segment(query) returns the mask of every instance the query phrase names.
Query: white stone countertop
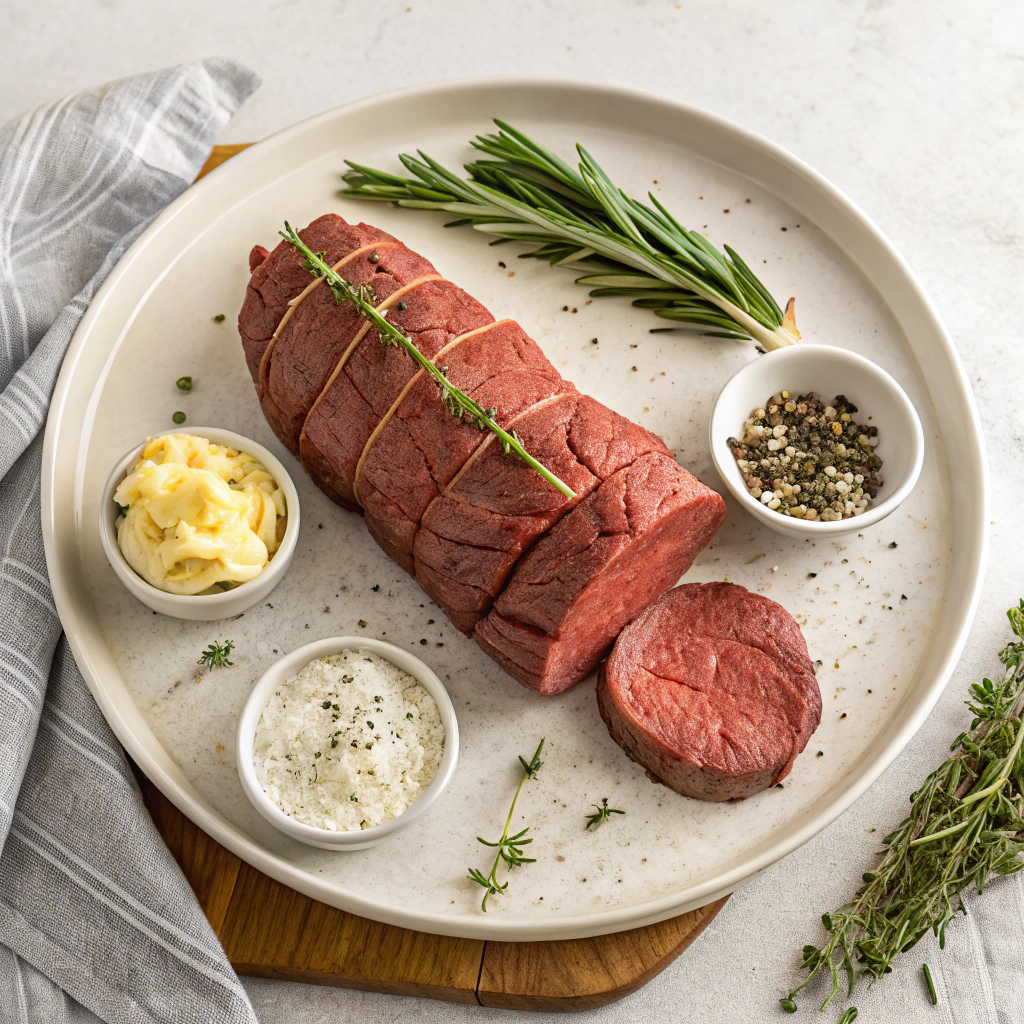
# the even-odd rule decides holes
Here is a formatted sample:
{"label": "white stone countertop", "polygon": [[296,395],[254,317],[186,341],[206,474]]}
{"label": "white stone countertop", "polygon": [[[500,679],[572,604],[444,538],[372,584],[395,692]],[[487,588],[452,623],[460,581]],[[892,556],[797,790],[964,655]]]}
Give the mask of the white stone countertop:
{"label": "white stone countertop", "polygon": [[[0,121],[53,97],[112,78],[215,54],[231,55],[259,71],[265,82],[229,127],[222,142],[255,140],[323,109],[371,94],[417,83],[490,74],[531,75],[627,84],[704,107],[774,140],[814,166],[861,205],[903,253],[934,300],[968,369],[984,423],[992,481],[991,551],[983,598],[964,658],[927,724],[879,782],[828,830],[734,895],[718,918],[675,964],[638,993],[611,1007],[579,1015],[585,1021],[749,1022],[786,1020],[776,1001],[795,982],[801,945],[821,938],[819,915],[851,895],[877,844],[877,835],[902,817],[915,784],[938,763],[967,718],[962,705],[968,683],[996,669],[995,654],[1009,635],[1003,612],[1024,594],[1021,498],[1024,493],[1024,341],[1017,304],[1024,301],[1024,7],[997,0],[776,0],[768,5],[757,0],[526,0],[501,4],[477,0],[339,0],[318,4],[278,0],[156,2],[152,0],[54,0],[47,4],[10,0],[0,7]],[[245,980],[258,1014],[266,1024],[337,1021],[538,1021],[547,1017],[272,981]],[[961,984],[966,954],[938,951],[929,937],[914,952],[907,967],[855,999],[863,1021],[952,1020],[946,1009],[927,1006],[917,965],[926,958],[946,989]],[[990,994],[971,1021],[1008,1020]],[[1024,984],[1024,961],[1018,956],[1016,979]]]}

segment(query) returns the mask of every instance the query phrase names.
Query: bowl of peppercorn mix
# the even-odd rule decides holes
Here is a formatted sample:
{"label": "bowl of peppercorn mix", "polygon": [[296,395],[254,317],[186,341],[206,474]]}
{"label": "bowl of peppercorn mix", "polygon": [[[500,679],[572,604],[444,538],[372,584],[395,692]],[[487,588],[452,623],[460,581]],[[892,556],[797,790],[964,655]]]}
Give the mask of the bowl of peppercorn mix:
{"label": "bowl of peppercorn mix", "polygon": [[915,409],[900,385],[880,367],[856,353],[836,347],[800,343],[767,353],[742,368],[728,381],[717,399],[710,424],[710,445],[715,466],[728,489],[748,512],[774,530],[795,538],[860,532],[891,514],[914,488],[923,464],[923,431]]}

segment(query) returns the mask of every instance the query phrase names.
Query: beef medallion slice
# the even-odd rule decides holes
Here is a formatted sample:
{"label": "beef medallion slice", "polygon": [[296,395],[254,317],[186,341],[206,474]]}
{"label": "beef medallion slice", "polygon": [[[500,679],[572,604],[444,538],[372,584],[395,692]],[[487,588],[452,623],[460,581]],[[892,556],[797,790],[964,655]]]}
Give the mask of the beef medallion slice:
{"label": "beef medallion slice", "polygon": [[589,675],[621,629],[679,579],[719,526],[726,512],[722,497],[691,476],[669,456],[653,451],[611,476],[539,540],[521,560],[487,618],[478,623],[474,635],[479,645],[523,685],[546,694],[560,693]]}
{"label": "beef medallion slice", "polygon": [[[423,371],[411,384],[369,442],[357,470],[356,492],[359,503],[364,507],[368,529],[385,551],[409,572],[413,572],[414,539],[423,513],[437,493],[452,479],[488,434],[469,420],[455,418],[439,398],[437,384]],[[458,340],[435,357],[435,362],[447,367],[448,379],[485,408],[492,408],[498,423],[505,423],[527,407],[559,393],[574,390],[554,369],[535,343],[513,321],[501,321],[486,329]]]}
{"label": "beef medallion slice", "polygon": [[684,795],[711,801],[739,800],[773,786],[786,776],[821,719],[821,697],[805,641],[795,620],[779,604],[731,583],[687,584],[671,590],[624,629],[600,674],[597,689],[600,711],[614,740],[656,780]]}
{"label": "beef medallion slice", "polygon": [[[403,348],[382,344],[378,330],[370,325],[362,339],[355,345],[347,359],[336,370],[307,416],[300,439],[300,454],[304,468],[331,499],[353,510],[360,510],[353,491],[355,472],[367,440],[419,367]],[[494,322],[492,315],[478,302],[447,280],[430,280],[402,293],[400,300],[389,307],[387,317],[429,359],[456,338]]]}
{"label": "beef medallion slice", "polygon": [[576,499],[568,499],[523,462],[504,453],[494,437],[485,441],[447,488],[432,501],[422,519],[415,543],[415,576],[429,596],[438,602],[456,627],[468,634],[498,596],[521,553],[606,478],[650,451],[670,454],[661,439],[587,396],[571,392],[535,406],[508,423],[520,437],[528,451],[576,492]]}
{"label": "beef medallion slice", "polygon": [[[299,454],[299,440],[306,417],[342,358],[356,339],[366,328],[367,322],[352,302],[337,304],[331,291],[325,284],[318,284],[292,310],[292,314],[266,352],[260,368],[261,402],[265,416],[277,435],[293,454]],[[355,286],[370,285],[379,303],[386,301],[393,293],[417,280],[438,275],[430,262],[397,242],[382,242],[370,251],[361,253],[340,269],[342,276]]]}
{"label": "beef medallion slice", "polygon": [[[238,327],[249,371],[259,391],[259,370],[264,354],[293,299],[299,296],[311,282],[311,275],[301,266],[303,258],[292,245],[282,240],[271,253],[257,244],[250,253],[249,262],[251,276],[238,320]],[[360,247],[391,238],[386,233],[365,224],[351,225],[335,214],[328,214],[316,219],[299,232],[300,238],[315,251],[325,251],[332,265]]]}

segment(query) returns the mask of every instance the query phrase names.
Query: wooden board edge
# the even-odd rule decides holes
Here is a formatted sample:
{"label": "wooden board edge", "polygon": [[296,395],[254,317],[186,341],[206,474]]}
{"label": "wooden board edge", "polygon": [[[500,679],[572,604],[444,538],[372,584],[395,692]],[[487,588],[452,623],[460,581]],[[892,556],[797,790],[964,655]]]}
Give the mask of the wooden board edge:
{"label": "wooden board edge", "polygon": [[406,983],[380,980],[366,977],[347,978],[316,971],[294,968],[282,968],[257,964],[249,964],[232,961],[232,966],[239,975],[311,984],[394,995],[408,996],[476,1006],[481,1005],[474,991],[417,983]]}
{"label": "wooden board edge", "polygon": [[197,181],[238,153],[248,148],[253,143],[239,143],[241,144],[218,145],[214,147],[206,161],[196,177]]}
{"label": "wooden board edge", "polygon": [[586,939],[528,943],[487,942],[477,993],[481,1005],[497,1008],[536,1011],[574,1012],[602,1007],[618,1001],[638,990],[670,965],[710,923],[728,900],[728,896],[703,907],[655,925]]}
{"label": "wooden board edge", "polygon": [[174,806],[134,765],[145,805],[157,829],[195,894],[203,911],[215,933],[222,942],[222,932],[231,904],[242,863],[240,859],[211,838]]}

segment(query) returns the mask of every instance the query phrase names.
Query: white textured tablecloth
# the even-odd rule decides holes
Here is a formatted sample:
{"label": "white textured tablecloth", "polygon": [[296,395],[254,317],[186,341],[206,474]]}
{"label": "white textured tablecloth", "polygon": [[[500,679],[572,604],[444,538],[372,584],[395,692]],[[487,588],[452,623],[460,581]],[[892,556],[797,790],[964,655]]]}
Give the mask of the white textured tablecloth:
{"label": "white textured tablecloth", "polygon": [[[170,5],[154,0],[109,0],[103,6],[58,0],[45,5],[9,0],[0,7],[0,122],[39,102],[112,77],[217,53],[229,53],[258,71],[265,84],[231,124],[225,142],[254,140],[323,108],[383,90],[430,80],[500,73],[568,77],[629,84],[706,107],[768,136],[813,165],[861,204],[908,258],[939,308],[967,366],[985,424],[993,484],[992,546],[984,597],[965,657],[934,714],[885,776],[843,817],[808,845],[736,894],[716,920],[674,966],[625,1001],[577,1020],[734,1024],[795,1019],[834,1020],[839,1013],[817,1015],[806,998],[796,1019],[781,1014],[776,1000],[795,982],[800,947],[821,937],[819,914],[847,898],[870,862],[878,832],[904,815],[907,797],[965,724],[963,701],[969,681],[995,669],[995,654],[1008,635],[1003,612],[1024,593],[1024,399],[1024,334],[1020,314],[1024,289],[1024,5],[998,0],[711,0],[672,2],[531,0],[502,4],[465,0],[383,0],[312,5],[273,0],[194,0]],[[951,928],[944,953],[925,940],[885,982],[857,994],[861,1022],[1024,1022],[1024,929],[1019,876],[996,886]],[[268,981],[243,981],[264,1024],[316,1024],[339,1021],[539,1021],[539,1016]],[[941,994],[938,1008],[928,1005],[918,964],[930,962]]]}

